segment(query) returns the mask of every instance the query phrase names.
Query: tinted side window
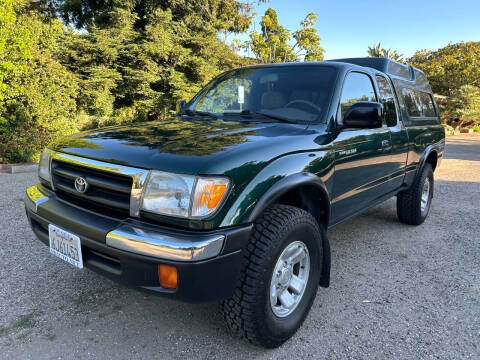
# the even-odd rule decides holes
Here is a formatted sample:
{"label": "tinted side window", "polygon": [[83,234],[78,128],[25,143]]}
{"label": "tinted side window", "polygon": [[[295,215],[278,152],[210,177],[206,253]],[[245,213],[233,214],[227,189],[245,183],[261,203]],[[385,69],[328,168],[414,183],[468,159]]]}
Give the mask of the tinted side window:
{"label": "tinted side window", "polygon": [[432,97],[430,94],[410,89],[404,88],[402,92],[407,110],[409,117],[435,117],[437,116]]}
{"label": "tinted side window", "polygon": [[376,76],[377,81],[379,88],[379,96],[382,103],[384,107],[385,119],[387,126],[391,127],[397,125],[397,115],[395,101],[393,91],[390,85],[385,77],[381,76]]}
{"label": "tinted side window", "polygon": [[420,98],[419,93],[411,89],[403,88],[402,93],[409,117],[420,117],[422,114],[422,103]]}
{"label": "tinted side window", "polygon": [[423,116],[426,117],[436,117],[436,113],[431,94],[421,92],[421,96],[422,102]]}
{"label": "tinted side window", "polygon": [[352,72],[347,77],[344,84],[340,103],[342,119],[345,113],[346,109],[357,102],[362,101],[376,101],[376,98],[372,82],[369,76],[365,74],[360,73]]}

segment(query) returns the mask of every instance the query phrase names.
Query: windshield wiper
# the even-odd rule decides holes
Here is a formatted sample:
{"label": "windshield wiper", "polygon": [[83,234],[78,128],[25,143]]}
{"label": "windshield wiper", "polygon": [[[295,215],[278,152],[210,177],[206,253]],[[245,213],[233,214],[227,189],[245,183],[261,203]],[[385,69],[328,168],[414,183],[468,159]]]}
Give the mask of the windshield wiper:
{"label": "windshield wiper", "polygon": [[202,116],[214,118],[216,119],[218,117],[214,114],[209,112],[186,109],[181,112],[178,113],[178,115],[197,116]]}
{"label": "windshield wiper", "polygon": [[295,122],[289,119],[284,117],[271,114],[262,112],[247,110],[243,110],[243,111],[236,113],[238,112],[224,112],[224,115],[230,115],[249,116],[249,117],[256,116],[262,116],[275,120],[287,123],[295,123]]}

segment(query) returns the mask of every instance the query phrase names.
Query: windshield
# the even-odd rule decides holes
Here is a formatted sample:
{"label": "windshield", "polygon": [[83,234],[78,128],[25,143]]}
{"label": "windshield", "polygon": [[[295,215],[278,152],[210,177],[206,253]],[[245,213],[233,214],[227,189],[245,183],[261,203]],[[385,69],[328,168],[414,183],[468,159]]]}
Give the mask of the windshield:
{"label": "windshield", "polygon": [[193,99],[193,103],[189,106],[189,110],[211,113],[217,116],[236,115],[264,115],[271,119],[277,116],[291,121],[317,121],[326,109],[332,89],[336,72],[334,68],[326,66],[288,66],[284,67],[252,68],[234,70],[221,76],[211,83]]}

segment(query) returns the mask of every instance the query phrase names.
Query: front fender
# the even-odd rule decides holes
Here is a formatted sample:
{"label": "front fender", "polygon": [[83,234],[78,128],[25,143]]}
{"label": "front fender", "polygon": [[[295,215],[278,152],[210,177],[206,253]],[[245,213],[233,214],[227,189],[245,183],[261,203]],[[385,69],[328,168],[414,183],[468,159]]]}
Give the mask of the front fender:
{"label": "front fender", "polygon": [[333,168],[334,161],[333,152],[326,150],[321,150],[287,155],[275,160],[264,168],[254,177],[237,198],[223,219],[220,226],[233,226],[251,222],[262,213],[265,208],[272,203],[287,191],[299,186],[309,184],[316,186],[323,192],[328,200],[331,192]]}
{"label": "front fender", "polygon": [[[235,202],[223,220],[222,226],[230,226],[247,222],[252,222],[260,216],[267,207],[288,191],[304,185],[313,185],[322,192],[325,199],[325,203],[328,208],[325,212],[328,217],[324,220],[327,225],[322,231],[327,231],[330,209],[330,196],[332,185],[332,178],[334,166],[334,157],[333,152],[327,150],[323,151],[309,152],[288,155],[278,159],[267,166],[247,185]],[[330,266],[331,262],[330,247],[326,234],[322,241],[323,254],[320,286],[328,288],[330,281]]]}
{"label": "front fender", "polygon": [[[256,219],[273,203],[290,190],[305,185],[312,185],[320,189],[326,199],[328,204],[330,203],[330,199],[328,191],[323,181],[318,176],[311,173],[301,172],[286,176],[277,182],[269,189],[266,192],[259,200],[250,214],[248,220],[252,222]],[[328,218],[331,216],[328,208]]]}

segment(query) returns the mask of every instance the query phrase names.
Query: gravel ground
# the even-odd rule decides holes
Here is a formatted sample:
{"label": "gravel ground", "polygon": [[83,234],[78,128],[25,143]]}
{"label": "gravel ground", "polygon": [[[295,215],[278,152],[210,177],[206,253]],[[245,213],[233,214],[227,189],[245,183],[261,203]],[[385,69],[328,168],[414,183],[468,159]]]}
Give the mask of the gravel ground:
{"label": "gravel ground", "polygon": [[436,173],[436,191],[429,219],[419,227],[401,225],[396,218],[394,198],[329,232],[332,249],[332,286],[327,289],[320,288],[310,315],[295,337],[277,350],[263,350],[227,334],[215,304],[193,305],[176,302],[120,286],[88,270],[78,270],[49,254],[47,247],[35,239],[27,224],[21,200],[25,187],[36,182],[36,173],[0,175],[0,239],[0,359],[140,359],[157,358],[282,359],[305,358],[328,359],[480,359],[480,221],[480,136],[457,136],[448,140],[445,158]]}

